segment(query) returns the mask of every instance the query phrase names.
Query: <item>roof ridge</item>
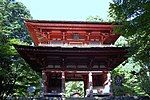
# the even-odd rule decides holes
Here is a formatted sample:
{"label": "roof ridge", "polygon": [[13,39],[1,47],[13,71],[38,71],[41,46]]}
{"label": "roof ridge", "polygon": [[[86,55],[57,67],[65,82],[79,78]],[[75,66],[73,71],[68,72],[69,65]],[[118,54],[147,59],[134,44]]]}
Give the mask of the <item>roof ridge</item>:
{"label": "roof ridge", "polygon": [[73,23],[80,24],[100,24],[113,25],[117,25],[117,23],[115,22],[102,22],[88,21],[74,21],[60,20],[42,20],[28,19],[24,19],[25,22],[29,22],[38,23],[70,23],[75,24]]}

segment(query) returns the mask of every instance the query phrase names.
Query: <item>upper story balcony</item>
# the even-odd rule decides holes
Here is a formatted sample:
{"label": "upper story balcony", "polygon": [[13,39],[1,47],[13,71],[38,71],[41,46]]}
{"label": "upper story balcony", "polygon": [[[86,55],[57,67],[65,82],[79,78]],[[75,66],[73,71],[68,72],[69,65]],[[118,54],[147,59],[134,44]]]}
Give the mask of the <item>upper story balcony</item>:
{"label": "upper story balcony", "polygon": [[111,23],[102,22],[86,22],[68,21],[48,21],[30,20],[25,20],[25,24],[35,45],[38,46],[67,46],[67,47],[71,46],[89,47],[94,46],[98,47],[99,46],[112,46],[115,42],[118,39],[119,35],[113,34],[113,28],[116,26]]}

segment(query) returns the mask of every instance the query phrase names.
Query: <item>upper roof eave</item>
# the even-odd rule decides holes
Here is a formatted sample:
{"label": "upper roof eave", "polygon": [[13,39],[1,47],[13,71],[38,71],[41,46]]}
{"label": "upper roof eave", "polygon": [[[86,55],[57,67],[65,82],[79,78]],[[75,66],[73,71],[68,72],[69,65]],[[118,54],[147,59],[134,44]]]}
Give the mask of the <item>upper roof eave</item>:
{"label": "upper roof eave", "polygon": [[64,23],[69,24],[96,24],[109,25],[118,25],[118,23],[114,22],[99,22],[85,21],[69,21],[63,20],[65,21],[53,20],[36,20],[24,19],[25,22],[38,23],[59,23],[66,24]]}

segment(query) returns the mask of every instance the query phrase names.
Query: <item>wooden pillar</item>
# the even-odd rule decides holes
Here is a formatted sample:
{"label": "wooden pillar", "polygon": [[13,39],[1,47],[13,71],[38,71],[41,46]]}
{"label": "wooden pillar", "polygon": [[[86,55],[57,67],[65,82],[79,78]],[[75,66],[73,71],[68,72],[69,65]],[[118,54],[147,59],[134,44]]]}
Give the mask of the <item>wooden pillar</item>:
{"label": "wooden pillar", "polygon": [[66,97],[65,96],[65,73],[66,72],[62,71],[62,88],[61,86],[62,92],[62,98]]}
{"label": "wooden pillar", "polygon": [[93,85],[92,76],[92,72],[89,72],[89,88],[92,87],[93,89]]}
{"label": "wooden pillar", "polygon": [[42,92],[43,96],[46,92],[47,94],[47,83],[48,79],[47,81],[47,76],[44,69],[43,71],[42,69],[42,80],[41,84]]}
{"label": "wooden pillar", "polygon": [[83,76],[84,86],[84,96],[86,96],[86,91],[88,87],[88,75],[81,75]]}
{"label": "wooden pillar", "polygon": [[66,38],[65,34],[66,35],[65,33],[67,32],[63,31],[62,30],[63,38],[62,36],[63,40],[63,44],[65,44]]}
{"label": "wooden pillar", "polygon": [[105,82],[104,83],[104,88],[103,93],[111,93],[111,75],[109,71],[108,70],[107,77],[107,78]]}
{"label": "wooden pillar", "polygon": [[93,87],[92,76],[92,72],[89,72],[88,77],[89,81],[88,79],[88,90],[86,94],[87,97],[93,97]]}
{"label": "wooden pillar", "polygon": [[87,34],[86,43],[89,44],[90,38],[90,36],[91,32],[87,32]]}

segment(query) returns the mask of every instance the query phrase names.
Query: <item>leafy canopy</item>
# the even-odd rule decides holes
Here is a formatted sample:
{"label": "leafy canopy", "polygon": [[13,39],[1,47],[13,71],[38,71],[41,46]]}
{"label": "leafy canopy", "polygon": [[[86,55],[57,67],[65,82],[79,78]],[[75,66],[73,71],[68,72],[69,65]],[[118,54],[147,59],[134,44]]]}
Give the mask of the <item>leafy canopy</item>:
{"label": "leafy canopy", "polygon": [[31,18],[31,16],[29,12],[23,4],[19,2],[12,2],[9,0],[0,0],[0,98],[1,100],[6,98],[7,96],[11,94],[20,95],[27,95],[27,94],[26,90],[28,86],[38,82],[39,76],[33,72],[30,68],[18,54],[14,48],[12,44],[27,44],[31,43],[31,39],[30,39],[23,22],[23,18]]}
{"label": "leafy canopy", "polygon": [[[115,21],[120,24],[120,25],[121,26],[116,29],[117,33],[121,33],[126,39],[130,48],[129,53],[130,53],[129,57],[132,57],[133,60],[136,64],[137,62],[140,67],[141,65],[140,71],[136,72],[135,74],[137,79],[140,84],[139,86],[144,90],[146,94],[150,95],[150,86],[146,84],[150,83],[150,19],[150,1],[148,0],[113,0],[114,2],[115,3],[110,3],[110,18],[111,16],[114,20]],[[136,65],[135,67],[137,67]]]}

